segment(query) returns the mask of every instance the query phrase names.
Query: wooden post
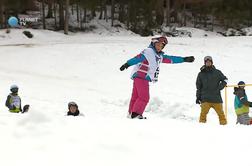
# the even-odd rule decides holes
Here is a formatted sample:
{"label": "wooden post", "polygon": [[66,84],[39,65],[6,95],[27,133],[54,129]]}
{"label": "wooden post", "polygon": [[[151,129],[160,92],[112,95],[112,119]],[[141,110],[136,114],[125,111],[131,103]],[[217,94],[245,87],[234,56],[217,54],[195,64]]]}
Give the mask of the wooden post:
{"label": "wooden post", "polygon": [[225,88],[225,115],[227,121],[227,85]]}

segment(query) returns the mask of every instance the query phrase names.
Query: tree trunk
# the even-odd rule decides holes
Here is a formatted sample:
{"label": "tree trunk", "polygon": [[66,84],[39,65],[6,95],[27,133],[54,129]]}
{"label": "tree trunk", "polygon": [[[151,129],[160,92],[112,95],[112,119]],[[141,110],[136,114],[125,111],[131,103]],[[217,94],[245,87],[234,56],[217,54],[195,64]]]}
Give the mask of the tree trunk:
{"label": "tree trunk", "polygon": [[83,21],[82,10],[81,8],[79,12],[80,16],[80,29],[83,30]]}
{"label": "tree trunk", "polygon": [[100,0],[100,14],[99,19],[102,19],[103,15],[103,7],[104,9],[103,4],[103,0]]}
{"label": "tree trunk", "polygon": [[187,19],[186,12],[186,4],[184,1],[183,6],[183,17],[182,21],[183,19],[182,26],[186,26]]}
{"label": "tree trunk", "polygon": [[125,20],[124,16],[125,18],[124,14],[125,16],[124,9],[124,4],[121,0],[120,2],[119,6],[120,4],[119,11],[119,21],[121,22],[125,22],[125,21],[124,18]]}
{"label": "tree trunk", "polygon": [[50,0],[48,3],[48,12],[46,18],[53,18],[53,4],[52,0]]}
{"label": "tree trunk", "polygon": [[[155,7],[155,14],[156,18],[155,20],[157,21],[155,21],[158,26],[161,26],[164,22],[164,0],[156,0]],[[147,12],[151,14],[148,16],[147,17],[148,20],[152,25],[153,19],[152,9],[148,9],[151,11]]]}
{"label": "tree trunk", "polygon": [[55,31],[57,28],[57,7],[56,0],[54,0],[53,4],[54,2],[54,19],[55,27]]}
{"label": "tree trunk", "polygon": [[64,34],[68,35],[69,27],[69,0],[66,0],[65,11],[65,21],[64,30]]}
{"label": "tree trunk", "polygon": [[214,30],[214,16],[211,16],[212,20],[212,24],[211,29],[212,33]]}
{"label": "tree trunk", "polygon": [[64,21],[65,23],[64,18],[64,7],[63,0],[59,0],[59,28],[60,30],[64,29]]}
{"label": "tree trunk", "polygon": [[104,13],[105,11],[104,16],[107,23],[108,21],[107,8],[107,7],[106,3],[105,6]]}
{"label": "tree trunk", "polygon": [[71,6],[71,11],[72,13],[70,14],[74,15],[74,5]]}
{"label": "tree trunk", "polygon": [[170,8],[171,10],[170,5],[170,0],[166,0],[166,26],[170,26],[170,22],[171,18],[169,17],[171,17],[170,12]]}
{"label": "tree trunk", "polygon": [[111,26],[115,25],[114,24],[114,11],[115,5],[114,4],[114,0],[111,0]]}
{"label": "tree trunk", "polygon": [[84,8],[84,20],[83,18],[85,24],[86,22],[87,24],[87,8]]}
{"label": "tree trunk", "polygon": [[128,31],[130,28],[130,14],[131,2],[128,2],[127,7],[127,17],[126,24]]}
{"label": "tree trunk", "polygon": [[43,25],[43,29],[46,29],[45,16],[45,0],[42,0],[42,19]]}
{"label": "tree trunk", "polygon": [[4,9],[3,2],[0,0],[0,28],[4,28],[4,14],[3,16]]}
{"label": "tree trunk", "polygon": [[76,4],[77,16],[77,22],[79,23],[80,22],[79,9],[79,5],[78,0]]}

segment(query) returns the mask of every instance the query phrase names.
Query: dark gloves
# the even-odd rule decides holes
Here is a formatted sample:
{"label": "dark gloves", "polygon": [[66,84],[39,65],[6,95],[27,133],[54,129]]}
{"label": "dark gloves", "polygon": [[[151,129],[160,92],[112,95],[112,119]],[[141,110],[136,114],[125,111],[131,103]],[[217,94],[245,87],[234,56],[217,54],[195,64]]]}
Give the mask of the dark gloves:
{"label": "dark gloves", "polygon": [[249,102],[249,107],[252,107],[252,102]]}
{"label": "dark gloves", "polygon": [[184,59],[184,62],[194,62],[195,59],[194,56],[190,56],[182,58]]}
{"label": "dark gloves", "polygon": [[120,71],[122,71],[128,68],[129,67],[128,63],[123,64],[120,68]]}
{"label": "dark gloves", "polygon": [[199,98],[196,99],[196,104],[201,104],[201,99]]}

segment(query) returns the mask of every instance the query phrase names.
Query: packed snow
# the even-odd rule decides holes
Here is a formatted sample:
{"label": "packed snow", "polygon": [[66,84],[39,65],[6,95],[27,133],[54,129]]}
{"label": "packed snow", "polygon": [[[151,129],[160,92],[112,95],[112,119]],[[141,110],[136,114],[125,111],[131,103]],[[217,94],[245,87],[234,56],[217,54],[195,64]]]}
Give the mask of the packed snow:
{"label": "packed snow", "polygon": [[[144,114],[149,119],[145,120],[134,120],[126,118],[133,82],[130,78],[131,68],[122,72],[118,68],[130,58],[136,55],[149,45],[151,37],[142,37],[129,33],[117,36],[101,33],[107,35],[77,33],[66,36],[59,32],[55,32],[39,30],[29,30],[34,34],[34,38],[28,39],[22,34],[22,30],[12,30],[8,35],[1,29],[0,34],[0,71],[1,85],[0,96],[1,100],[0,111],[0,147],[1,165],[6,166],[34,165],[39,166],[71,166],[99,166],[103,165],[118,166],[141,165],[205,166],[222,165],[234,166],[239,165],[252,166],[250,147],[252,137],[251,126],[236,125],[236,117],[233,106],[233,88],[228,88],[228,125],[220,126],[215,111],[211,110],[208,115],[208,121],[205,125],[198,122],[200,111],[200,106],[195,104],[196,78],[200,68],[203,64],[203,57],[208,55],[212,56],[214,65],[228,77],[230,86],[242,80],[249,84],[252,83],[251,67],[252,37],[220,37],[216,35],[209,37],[201,37],[169,38],[169,43],[164,50],[168,55],[187,56],[195,56],[195,63],[169,64],[161,64],[161,70],[158,83],[150,85],[151,98]],[[22,103],[31,105],[29,112],[25,114],[19,114],[9,113],[4,104],[12,84],[18,84]],[[79,109],[86,116],[74,117],[65,116],[67,111],[67,105],[69,101],[74,101],[79,105]],[[246,87],[248,98],[252,100],[252,87]],[[222,96],[224,101],[224,90]]]}

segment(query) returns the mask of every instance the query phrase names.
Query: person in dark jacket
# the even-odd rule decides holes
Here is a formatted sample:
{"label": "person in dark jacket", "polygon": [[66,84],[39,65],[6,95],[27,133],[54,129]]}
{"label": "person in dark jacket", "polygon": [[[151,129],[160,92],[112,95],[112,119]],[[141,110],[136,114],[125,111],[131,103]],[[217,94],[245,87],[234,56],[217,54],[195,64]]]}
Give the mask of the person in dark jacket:
{"label": "person in dark jacket", "polygon": [[7,96],[7,99],[5,104],[7,108],[8,107],[10,112],[15,113],[23,112],[22,111],[21,102],[21,98],[19,97],[18,92],[19,89],[17,85],[12,85],[10,88],[11,93]]}
{"label": "person in dark jacket", "polygon": [[197,89],[196,94],[197,99],[196,100],[196,104],[200,104],[201,106],[201,112],[199,122],[204,123],[206,123],[207,119],[207,115],[211,107],[215,110],[219,117],[219,121],[221,125],[223,125],[227,124],[227,121],[223,111],[221,92],[220,91],[226,86],[227,82],[227,77],[223,75],[223,74],[220,70],[216,69],[214,65],[213,64],[213,60],[211,56],[206,56],[204,59],[204,64],[201,68],[199,73],[197,77],[196,84]]}
{"label": "person in dark jacket", "polygon": [[252,102],[248,101],[248,99],[245,90],[245,82],[243,81],[239,81],[238,86],[239,87],[234,87],[234,93],[235,97],[234,102],[235,111],[237,116],[237,124],[250,125],[252,124],[252,118],[250,117],[249,116],[249,107],[252,107]]}
{"label": "person in dark jacket", "polygon": [[70,115],[75,116],[79,116],[80,114],[78,107],[78,105],[74,102],[69,102],[68,105],[68,110],[67,115],[69,116]]}

